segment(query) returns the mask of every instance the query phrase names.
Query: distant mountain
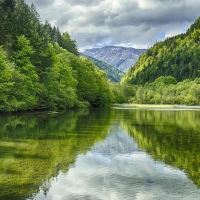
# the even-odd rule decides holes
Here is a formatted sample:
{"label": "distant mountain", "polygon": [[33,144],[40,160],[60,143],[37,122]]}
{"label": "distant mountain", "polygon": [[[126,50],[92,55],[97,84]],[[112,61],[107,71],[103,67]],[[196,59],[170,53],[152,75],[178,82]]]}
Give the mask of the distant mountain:
{"label": "distant mountain", "polygon": [[100,48],[86,49],[83,53],[97,59],[105,62],[115,67],[124,72],[126,72],[130,67],[134,65],[134,64],[138,59],[140,55],[146,51],[146,49],[139,49],[129,48],[117,46],[107,46]]}
{"label": "distant mountain", "polygon": [[111,82],[120,82],[121,78],[124,74],[125,73],[116,68],[110,65],[109,64],[102,61],[98,60],[97,59],[90,56],[86,55],[82,53],[81,54],[81,55],[86,57],[91,61],[101,70],[105,71],[108,77],[108,80],[109,78]]}

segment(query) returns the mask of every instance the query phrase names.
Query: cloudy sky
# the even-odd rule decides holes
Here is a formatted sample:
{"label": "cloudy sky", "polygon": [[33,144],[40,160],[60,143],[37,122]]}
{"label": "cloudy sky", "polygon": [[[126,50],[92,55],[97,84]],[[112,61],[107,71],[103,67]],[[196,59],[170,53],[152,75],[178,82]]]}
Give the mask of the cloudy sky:
{"label": "cloudy sky", "polygon": [[158,40],[162,40],[167,37],[180,33],[185,32],[192,22],[193,23],[200,15],[199,9],[200,7],[200,0],[24,0],[28,3],[34,3],[41,17],[42,21],[48,20],[51,24],[60,27],[61,32],[66,31],[70,34],[71,38],[76,40],[80,50],[84,50],[86,48],[99,47],[113,45],[140,48],[146,48],[150,46]]}

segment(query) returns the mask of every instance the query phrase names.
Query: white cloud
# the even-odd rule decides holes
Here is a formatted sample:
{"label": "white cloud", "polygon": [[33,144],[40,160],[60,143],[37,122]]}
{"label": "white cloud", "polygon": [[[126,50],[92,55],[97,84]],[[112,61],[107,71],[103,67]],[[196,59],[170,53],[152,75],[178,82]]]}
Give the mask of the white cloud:
{"label": "white cloud", "polygon": [[43,20],[47,19],[53,22],[56,26],[58,25],[61,31],[65,31],[69,32],[70,36],[77,41],[80,49],[90,46],[99,47],[99,46],[110,45],[123,44],[127,47],[131,42],[135,46],[150,46],[158,39],[158,35],[163,32],[167,32],[166,36],[163,36],[163,38],[173,35],[188,28],[191,23],[199,16],[200,1],[196,0],[114,0],[60,0],[46,0],[42,1],[36,0],[26,0],[26,2],[33,2],[36,6]]}
{"label": "white cloud", "polygon": [[153,0],[147,0],[149,1],[145,0],[137,0],[137,1],[139,8],[144,9],[154,9],[158,7],[159,7],[160,3],[161,2],[157,2]]}
{"label": "white cloud", "polygon": [[58,6],[63,5],[65,4],[64,0],[55,0],[54,5],[54,6]]}
{"label": "white cloud", "polygon": [[171,30],[166,32],[165,37],[166,38],[174,36],[182,33],[186,31],[182,28],[178,28],[178,29]]}

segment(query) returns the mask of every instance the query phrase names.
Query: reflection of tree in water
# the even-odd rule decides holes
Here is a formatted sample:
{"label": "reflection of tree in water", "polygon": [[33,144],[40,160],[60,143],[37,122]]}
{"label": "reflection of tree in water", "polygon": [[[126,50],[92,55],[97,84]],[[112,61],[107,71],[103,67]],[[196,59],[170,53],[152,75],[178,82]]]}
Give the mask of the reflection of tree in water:
{"label": "reflection of tree in water", "polygon": [[103,139],[106,136],[110,121],[110,111],[99,111],[77,110],[75,111],[66,111],[68,112],[53,115],[41,114],[30,114],[10,116],[4,116],[0,117],[1,126],[0,135],[0,159],[1,163],[0,168],[0,187],[1,189],[0,198],[5,200],[11,198],[16,199],[27,196],[37,192],[39,186],[42,185],[44,191],[48,192],[50,178],[57,176],[60,170],[67,171],[71,164],[73,164],[78,154],[86,152],[96,142]]}
{"label": "reflection of tree in water", "polygon": [[200,116],[199,112],[191,111],[169,111],[151,111],[139,110],[135,111],[121,110],[104,110],[96,110],[92,111],[84,110],[78,110],[76,111],[70,111],[53,115],[41,114],[32,114],[9,116],[7,115],[0,117],[1,126],[0,135],[0,187],[1,189],[0,198],[6,200],[11,198],[16,199],[27,196],[38,192],[39,186],[43,187],[44,191],[48,192],[50,179],[57,176],[60,170],[67,172],[70,166],[73,165],[78,154],[87,152],[95,143],[104,139],[107,133],[110,124],[120,121],[122,125],[136,140],[140,148],[148,152],[157,160],[161,160],[166,163],[184,170],[195,183],[200,187],[199,170],[200,159],[199,139],[199,126]]}
{"label": "reflection of tree in water", "polygon": [[200,186],[200,172],[199,168],[200,164],[200,136],[200,123],[199,125],[200,117],[200,112],[194,111],[149,111],[136,111],[120,113],[120,115],[123,115],[121,122],[130,135],[132,135],[138,144],[140,148],[149,153],[156,160],[160,160],[170,165],[178,168],[185,171],[190,179],[198,186]]}

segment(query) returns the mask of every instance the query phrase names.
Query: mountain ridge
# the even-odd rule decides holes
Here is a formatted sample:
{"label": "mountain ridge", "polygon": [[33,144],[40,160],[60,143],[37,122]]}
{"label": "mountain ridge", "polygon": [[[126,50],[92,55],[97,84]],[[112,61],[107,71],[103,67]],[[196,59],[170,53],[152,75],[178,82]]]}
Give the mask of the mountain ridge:
{"label": "mountain ridge", "polygon": [[111,65],[124,72],[125,72],[137,61],[141,54],[145,52],[147,50],[145,49],[138,49],[130,47],[116,46],[104,46],[106,47],[97,48],[87,49],[82,53],[84,54],[92,57],[98,60],[104,61],[105,62]]}

